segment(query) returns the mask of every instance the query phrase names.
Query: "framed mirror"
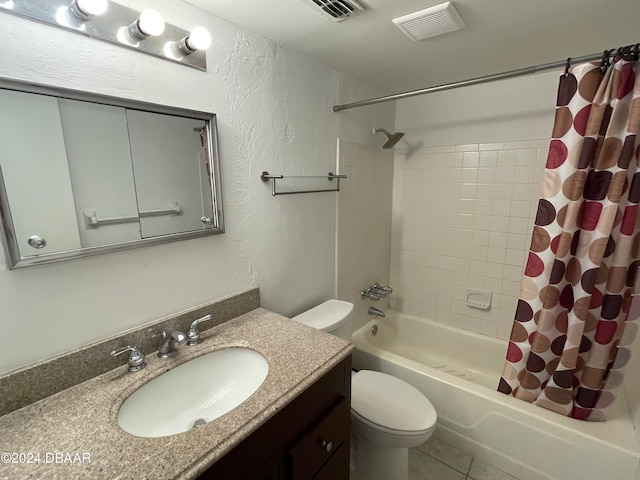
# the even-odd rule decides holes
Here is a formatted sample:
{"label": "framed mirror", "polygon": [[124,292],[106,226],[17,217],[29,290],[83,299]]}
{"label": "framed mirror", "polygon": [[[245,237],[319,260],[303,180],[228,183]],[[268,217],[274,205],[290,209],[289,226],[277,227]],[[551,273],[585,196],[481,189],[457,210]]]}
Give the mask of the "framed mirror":
{"label": "framed mirror", "polygon": [[224,232],[216,122],[215,114],[182,109],[39,85],[0,79],[0,204],[2,239],[8,267],[15,268],[94,254],[215,234]]}

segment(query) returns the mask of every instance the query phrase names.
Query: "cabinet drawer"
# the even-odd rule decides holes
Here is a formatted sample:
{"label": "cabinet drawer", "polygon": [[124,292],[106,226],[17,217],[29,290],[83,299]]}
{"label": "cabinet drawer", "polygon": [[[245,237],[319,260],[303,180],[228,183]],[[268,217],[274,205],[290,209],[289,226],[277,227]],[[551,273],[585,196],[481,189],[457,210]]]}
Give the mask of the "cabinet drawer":
{"label": "cabinet drawer", "polygon": [[[332,456],[341,446],[349,448],[350,423],[350,402],[348,398],[342,398],[321,420],[290,449],[290,456],[293,479],[298,480],[310,479]],[[345,473],[348,478],[348,464]]]}

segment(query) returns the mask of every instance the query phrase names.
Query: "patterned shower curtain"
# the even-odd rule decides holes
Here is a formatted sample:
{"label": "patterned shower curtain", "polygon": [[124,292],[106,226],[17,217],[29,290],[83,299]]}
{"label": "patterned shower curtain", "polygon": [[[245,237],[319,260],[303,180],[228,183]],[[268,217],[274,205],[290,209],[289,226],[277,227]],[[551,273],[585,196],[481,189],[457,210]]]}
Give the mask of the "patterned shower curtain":
{"label": "patterned shower curtain", "polygon": [[499,391],[573,418],[596,421],[604,420],[604,409],[613,403],[615,391],[622,381],[622,368],[630,356],[626,347],[635,335],[638,313],[629,314],[640,256],[640,236],[638,232],[638,204],[640,200],[640,149],[637,135],[640,123],[640,62],[628,56],[617,58],[604,74],[597,63],[587,63],[574,66],[560,79],[555,121],[533,233]]}

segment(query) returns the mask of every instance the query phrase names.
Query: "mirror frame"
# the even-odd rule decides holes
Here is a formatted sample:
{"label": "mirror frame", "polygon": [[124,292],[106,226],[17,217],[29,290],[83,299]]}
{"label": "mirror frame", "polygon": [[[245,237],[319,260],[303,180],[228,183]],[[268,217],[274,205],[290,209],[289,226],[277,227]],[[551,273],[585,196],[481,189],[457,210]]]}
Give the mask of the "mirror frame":
{"label": "mirror frame", "polygon": [[107,105],[155,113],[191,118],[205,121],[208,143],[207,147],[211,158],[209,160],[212,172],[210,183],[213,206],[213,227],[203,230],[198,230],[138,239],[130,241],[76,249],[52,253],[21,256],[3,176],[0,165],[0,230],[3,248],[9,269],[13,269],[99,254],[207,236],[224,233],[224,228],[216,115],[210,112],[198,111],[168,106],[63,88],[26,82],[0,77],[0,89],[10,90]]}

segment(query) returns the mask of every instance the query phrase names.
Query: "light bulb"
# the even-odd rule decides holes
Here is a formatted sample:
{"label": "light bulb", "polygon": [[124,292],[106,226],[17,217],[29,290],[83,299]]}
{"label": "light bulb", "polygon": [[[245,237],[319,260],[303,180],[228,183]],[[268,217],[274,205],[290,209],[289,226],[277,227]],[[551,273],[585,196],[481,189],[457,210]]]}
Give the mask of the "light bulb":
{"label": "light bulb", "polygon": [[108,7],[108,0],[75,0],[80,10],[82,10],[85,14],[90,15],[100,15],[105,13]]}
{"label": "light bulb", "polygon": [[105,13],[108,7],[108,0],[74,0],[69,9],[76,17],[82,20],[88,20],[95,15],[100,15]]}
{"label": "light bulb", "polygon": [[138,20],[137,23],[140,30],[145,36],[159,36],[164,32],[165,26],[164,20],[161,14],[155,10],[151,9],[147,9],[142,11]]}
{"label": "light bulb", "polygon": [[189,36],[186,41],[188,42],[189,46],[196,50],[205,50],[209,48],[212,40],[211,36],[207,30],[203,27],[198,26],[194,28]]}
{"label": "light bulb", "polygon": [[192,30],[189,36],[183,38],[177,42],[178,49],[185,55],[189,55],[199,50],[205,50],[211,46],[211,36],[207,30],[203,27],[198,26]]}

